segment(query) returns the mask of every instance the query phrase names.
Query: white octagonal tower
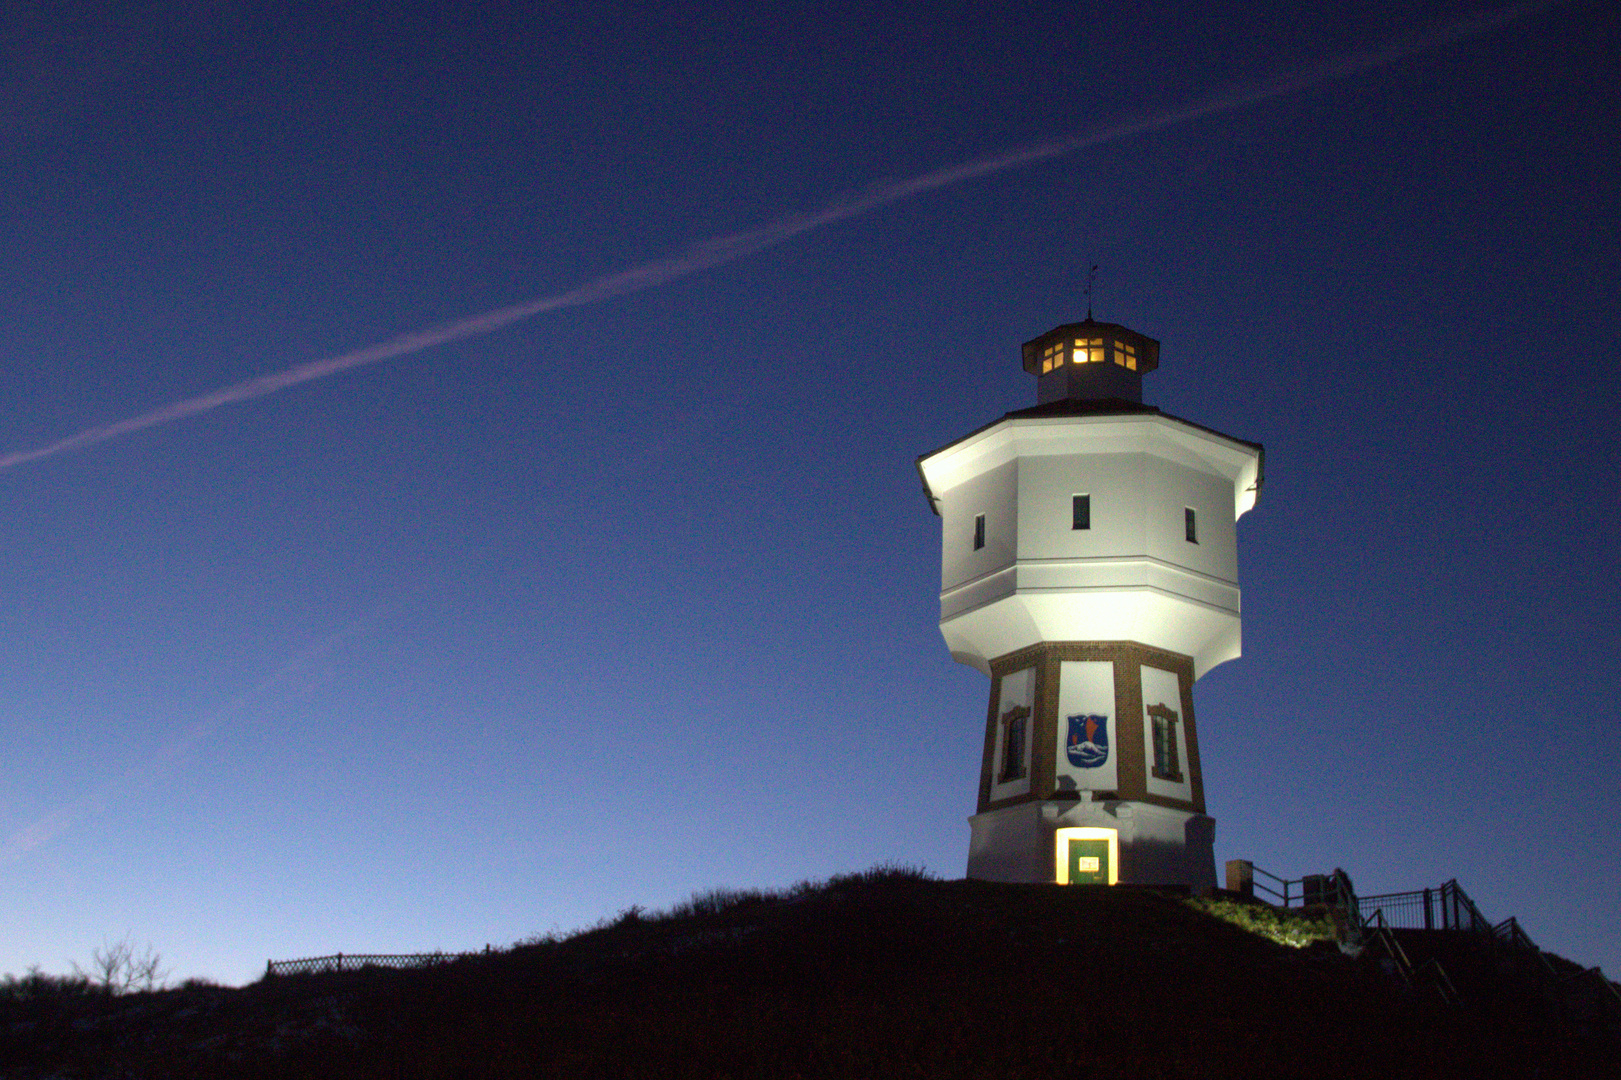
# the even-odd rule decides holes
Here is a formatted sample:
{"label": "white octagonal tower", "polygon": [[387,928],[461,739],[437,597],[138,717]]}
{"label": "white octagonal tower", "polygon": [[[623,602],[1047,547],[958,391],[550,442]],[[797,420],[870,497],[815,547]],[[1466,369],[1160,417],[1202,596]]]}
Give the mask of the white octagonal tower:
{"label": "white octagonal tower", "polygon": [[954,658],[992,677],[976,815],[972,816],[968,877],[1013,882],[1169,884],[1199,890],[1215,885],[1213,818],[1207,817],[1192,696],[1193,683],[1209,669],[1240,654],[1240,596],[1237,580],[1236,520],[1255,504],[1262,476],[1263,449],[1141,404],[1141,376],[1158,366],[1158,342],[1119,325],[1088,320],[1060,326],[1023,345],[1023,368],[1038,377],[1038,405],[1014,412],[918,460],[926,492],[943,525],[940,629]]}

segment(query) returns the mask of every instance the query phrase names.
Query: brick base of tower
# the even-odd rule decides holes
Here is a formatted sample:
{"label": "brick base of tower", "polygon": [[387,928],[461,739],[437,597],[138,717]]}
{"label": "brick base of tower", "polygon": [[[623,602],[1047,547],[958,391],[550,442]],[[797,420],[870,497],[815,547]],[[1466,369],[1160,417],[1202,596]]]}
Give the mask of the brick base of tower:
{"label": "brick base of tower", "polygon": [[1014,883],[1051,883],[1059,880],[1059,858],[1054,840],[1059,829],[1078,827],[1117,831],[1120,884],[1185,886],[1197,895],[1217,885],[1213,847],[1215,821],[1207,815],[1148,804],[1115,800],[1085,801],[1070,799],[1023,802],[980,813],[970,818],[971,836],[967,878]]}

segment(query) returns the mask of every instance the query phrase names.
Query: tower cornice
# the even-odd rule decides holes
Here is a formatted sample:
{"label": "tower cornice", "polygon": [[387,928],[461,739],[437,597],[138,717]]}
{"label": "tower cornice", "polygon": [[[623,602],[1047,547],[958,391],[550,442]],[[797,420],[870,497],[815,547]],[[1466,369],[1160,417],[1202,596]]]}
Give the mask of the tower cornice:
{"label": "tower cornice", "polygon": [[1166,413],[1154,407],[1118,401],[1119,408],[1097,408],[1104,403],[1065,401],[1014,411],[930,453],[919,456],[916,463],[926,496],[937,515],[940,494],[968,478],[1022,455],[1141,452],[1213,469],[1234,483],[1234,520],[1255,506],[1264,476],[1264,447]]}

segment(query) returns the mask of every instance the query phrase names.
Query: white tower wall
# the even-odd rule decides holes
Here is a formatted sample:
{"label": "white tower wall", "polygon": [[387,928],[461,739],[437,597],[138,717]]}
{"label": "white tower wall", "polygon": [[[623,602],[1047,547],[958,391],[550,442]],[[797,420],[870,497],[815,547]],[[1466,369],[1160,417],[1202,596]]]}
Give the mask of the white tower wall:
{"label": "white tower wall", "polygon": [[[954,657],[988,674],[991,659],[1041,641],[1133,640],[1194,657],[1196,676],[1240,653],[1235,521],[1254,504],[1259,450],[1157,413],[1120,416],[1007,419],[924,459],[919,465],[942,519],[941,630]],[[1072,497],[1089,495],[1091,528],[1072,529]],[[1195,511],[1198,542],[1186,540],[1185,510]],[[974,550],[975,518],[985,518],[984,547]]]}

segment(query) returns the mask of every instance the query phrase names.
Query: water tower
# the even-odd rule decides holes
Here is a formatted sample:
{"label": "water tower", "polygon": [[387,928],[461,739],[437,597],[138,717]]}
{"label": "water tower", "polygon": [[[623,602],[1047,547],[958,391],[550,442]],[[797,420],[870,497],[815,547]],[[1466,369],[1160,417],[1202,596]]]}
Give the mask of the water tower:
{"label": "water tower", "polygon": [[954,658],[991,676],[976,814],[971,819],[968,877],[1013,882],[1175,884],[1200,889],[1214,885],[1214,820],[1207,815],[1192,686],[1207,670],[1240,654],[1240,593],[1237,581],[1236,520],[1254,505],[1261,484],[1263,448],[1142,404],[1142,376],[1158,367],[1159,342],[1125,327],[1089,318],[1057,327],[1022,346],[1023,369],[1037,378],[1038,404],[1009,414],[918,460],[926,494],[942,522],[941,631]]}

